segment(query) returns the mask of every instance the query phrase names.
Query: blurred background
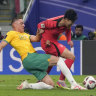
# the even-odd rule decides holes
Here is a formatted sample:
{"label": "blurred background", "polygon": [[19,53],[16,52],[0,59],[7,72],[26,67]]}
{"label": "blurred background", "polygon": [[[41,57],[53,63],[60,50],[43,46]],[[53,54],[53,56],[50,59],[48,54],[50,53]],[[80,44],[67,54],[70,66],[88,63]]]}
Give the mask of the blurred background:
{"label": "blurred background", "polygon": [[30,0],[0,0],[0,30],[3,36],[5,36],[8,31],[11,30],[11,26],[10,23],[11,25],[11,21],[14,17],[18,16],[22,17],[26,10],[28,6]]}
{"label": "blurred background", "polygon": [[[95,32],[96,28],[96,22],[95,24],[96,18],[96,0],[0,0],[0,30],[3,36],[7,35],[6,34],[11,28],[10,24],[12,19],[17,16],[22,17],[23,17],[24,21],[25,21],[25,25],[30,27],[28,31],[29,31],[30,34],[35,34],[37,29],[37,24],[41,21],[45,20],[45,19],[61,15],[63,15],[66,10],[69,9],[73,9],[77,12],[78,16],[78,18],[74,25],[73,24],[72,31],[73,32],[72,35],[75,31],[75,27],[78,23],[79,24],[83,26],[83,31],[82,33],[90,39],[89,35],[94,37],[96,35],[91,32]],[[31,32],[30,30],[31,27]],[[92,37],[91,39],[93,39]],[[29,20],[26,20],[27,19]]]}

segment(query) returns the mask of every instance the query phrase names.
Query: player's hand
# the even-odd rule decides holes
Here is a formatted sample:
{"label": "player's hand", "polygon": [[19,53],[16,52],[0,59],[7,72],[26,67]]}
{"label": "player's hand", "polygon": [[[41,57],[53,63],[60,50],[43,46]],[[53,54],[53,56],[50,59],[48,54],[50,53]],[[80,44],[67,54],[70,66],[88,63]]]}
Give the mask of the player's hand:
{"label": "player's hand", "polygon": [[73,45],[73,41],[69,41],[68,44],[68,46],[69,44],[72,49]]}
{"label": "player's hand", "polygon": [[42,29],[37,29],[37,33],[40,34],[44,33],[44,30]]}
{"label": "player's hand", "polygon": [[47,39],[46,44],[47,47],[51,45],[49,39],[48,41]]}

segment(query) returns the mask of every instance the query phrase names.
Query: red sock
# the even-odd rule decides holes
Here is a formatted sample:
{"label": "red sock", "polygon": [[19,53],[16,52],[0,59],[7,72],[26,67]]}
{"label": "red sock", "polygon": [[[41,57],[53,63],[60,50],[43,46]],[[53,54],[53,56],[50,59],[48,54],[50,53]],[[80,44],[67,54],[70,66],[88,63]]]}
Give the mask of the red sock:
{"label": "red sock", "polygon": [[52,66],[49,66],[47,70],[48,75],[49,74],[52,68]]}
{"label": "red sock", "polygon": [[[70,69],[74,61],[75,60],[69,59],[67,59],[64,61],[69,69]],[[61,72],[59,80],[65,80],[65,77],[62,72]]]}

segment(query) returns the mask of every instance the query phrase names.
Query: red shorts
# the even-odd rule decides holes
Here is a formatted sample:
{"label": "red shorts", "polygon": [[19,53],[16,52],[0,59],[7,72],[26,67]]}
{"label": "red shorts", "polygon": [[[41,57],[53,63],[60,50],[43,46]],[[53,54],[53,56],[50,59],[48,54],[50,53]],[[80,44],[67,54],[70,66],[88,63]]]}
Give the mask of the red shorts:
{"label": "red shorts", "polygon": [[51,42],[51,45],[50,46],[46,46],[45,42],[47,41],[43,40],[45,41],[41,40],[41,46],[46,53],[47,54],[55,55],[56,56],[60,56],[64,51],[66,47],[63,45],[57,42]]}

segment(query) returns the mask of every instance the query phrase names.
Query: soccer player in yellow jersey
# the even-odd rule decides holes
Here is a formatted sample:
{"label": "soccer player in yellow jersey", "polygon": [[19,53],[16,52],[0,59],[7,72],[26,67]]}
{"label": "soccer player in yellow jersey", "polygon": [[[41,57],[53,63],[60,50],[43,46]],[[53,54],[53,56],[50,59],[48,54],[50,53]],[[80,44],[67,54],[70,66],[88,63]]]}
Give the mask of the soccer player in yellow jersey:
{"label": "soccer player in yellow jersey", "polygon": [[62,72],[66,77],[71,85],[71,89],[75,89],[86,90],[85,88],[76,83],[76,82],[72,76],[71,72],[70,71],[64,62],[63,58],[50,55],[46,54],[40,54],[36,53],[36,52],[31,43],[32,42],[36,42],[40,41],[41,35],[44,31],[42,29],[38,29],[36,36],[32,35],[30,35],[24,32],[24,25],[25,27],[23,20],[21,19],[16,18],[12,20],[12,28],[14,29],[8,32],[6,37],[5,39],[1,41],[0,46],[0,52],[8,43],[13,47],[14,47],[19,54],[20,54],[23,65],[26,70],[30,73],[34,75],[37,79],[41,81],[42,82],[34,83],[29,83],[26,81],[22,82],[20,86],[17,87],[17,89],[28,89],[26,88],[35,89],[50,89],[54,88],[54,83],[53,81],[47,73],[46,71],[48,67],[48,66],[52,66],[56,65],[60,68]]}

